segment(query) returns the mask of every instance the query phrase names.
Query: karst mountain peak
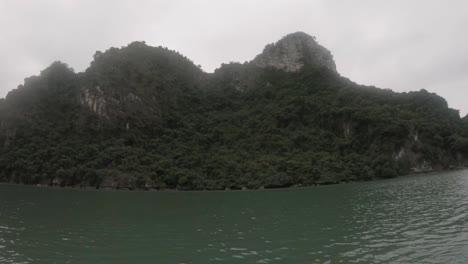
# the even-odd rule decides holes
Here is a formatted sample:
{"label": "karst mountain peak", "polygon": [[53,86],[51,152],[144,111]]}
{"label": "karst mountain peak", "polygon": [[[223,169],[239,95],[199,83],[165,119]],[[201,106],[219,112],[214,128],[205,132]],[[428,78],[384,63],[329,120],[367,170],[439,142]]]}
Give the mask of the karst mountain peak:
{"label": "karst mountain peak", "polygon": [[257,56],[252,62],[259,67],[271,67],[284,70],[290,72],[298,71],[306,65],[310,65],[320,67],[324,67],[336,72],[336,65],[330,51],[318,43],[315,37],[299,31],[285,36],[275,43],[266,45],[262,53]]}
{"label": "karst mountain peak", "polygon": [[28,78],[0,102],[0,182],[78,187],[83,186],[118,189],[159,189],[204,190],[276,188],[389,178],[407,174],[465,167],[468,162],[468,123],[461,119],[458,111],[450,108],[444,99],[427,91],[397,93],[390,90],[356,84],[338,74],[332,54],[311,36],[297,31],[268,46],[249,63],[229,63],[208,74],[182,54],[164,47],[152,47],[143,42],[133,42],[126,46],[96,53],[89,68],[77,74],[64,63],[55,62],[39,74]]}

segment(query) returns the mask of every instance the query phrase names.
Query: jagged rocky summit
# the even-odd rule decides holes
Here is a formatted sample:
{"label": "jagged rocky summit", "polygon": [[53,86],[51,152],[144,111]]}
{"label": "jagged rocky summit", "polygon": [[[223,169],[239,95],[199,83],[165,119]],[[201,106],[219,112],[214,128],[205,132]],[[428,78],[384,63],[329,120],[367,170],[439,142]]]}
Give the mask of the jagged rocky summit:
{"label": "jagged rocky summit", "polygon": [[267,45],[261,54],[256,57],[252,62],[259,67],[272,67],[283,70],[292,72],[299,71],[305,64],[326,68],[336,72],[336,66],[331,53],[329,50],[318,44],[315,38],[303,32],[295,32],[284,37],[276,43]]}
{"label": "jagged rocky summit", "polygon": [[64,63],[55,62],[37,76],[28,77],[24,83],[0,100],[0,182],[136,189],[140,188],[196,190],[269,188],[321,184],[389,178],[410,173],[465,167],[468,163],[468,122],[442,98],[425,90],[403,93],[356,84],[338,74],[331,52],[318,44],[315,38],[300,31],[286,36],[274,44],[267,45],[262,53],[249,62],[224,64],[213,73],[205,73],[190,60],[177,52],[161,47],[152,47],[142,42],[133,42],[127,46],[96,53],[90,67],[81,73],[76,73]]}

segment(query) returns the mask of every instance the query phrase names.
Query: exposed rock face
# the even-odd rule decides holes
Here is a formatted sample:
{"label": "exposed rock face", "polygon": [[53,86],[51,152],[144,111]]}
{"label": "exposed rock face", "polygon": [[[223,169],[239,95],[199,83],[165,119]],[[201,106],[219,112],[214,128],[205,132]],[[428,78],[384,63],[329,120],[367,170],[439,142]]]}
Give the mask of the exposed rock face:
{"label": "exposed rock face", "polygon": [[81,102],[89,107],[89,109],[101,116],[107,117],[108,119],[108,116],[106,112],[106,102],[104,99],[103,93],[99,86],[97,86],[93,89],[83,89],[81,98]]}
{"label": "exposed rock face", "polygon": [[15,137],[17,129],[15,128],[11,128],[7,121],[2,120],[0,123],[0,147],[2,147],[9,146],[11,142]]}
{"label": "exposed rock face", "polygon": [[252,62],[256,65],[262,67],[272,67],[291,72],[298,71],[305,65],[313,65],[321,67],[325,67],[335,72],[336,72],[336,66],[331,53],[329,50],[318,44],[314,37],[302,32],[298,32],[287,35],[276,43],[267,45],[262,53],[255,58]]}
{"label": "exposed rock face", "polygon": [[[99,86],[89,88],[83,87],[81,94],[81,103],[86,106],[92,111],[102,117],[109,118],[111,114],[116,114],[120,111],[124,111],[119,108],[124,104],[129,105],[142,104],[141,98],[131,92],[123,96],[120,96],[120,99],[113,98],[112,96],[106,95],[103,89]],[[113,108],[113,111],[109,110]]]}

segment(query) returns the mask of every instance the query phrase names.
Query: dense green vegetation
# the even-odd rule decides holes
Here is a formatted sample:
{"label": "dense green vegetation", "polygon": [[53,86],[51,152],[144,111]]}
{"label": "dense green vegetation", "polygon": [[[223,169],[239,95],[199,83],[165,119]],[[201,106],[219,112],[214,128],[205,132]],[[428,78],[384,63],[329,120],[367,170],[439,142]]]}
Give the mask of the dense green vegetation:
{"label": "dense green vegetation", "polygon": [[0,181],[33,184],[50,184],[66,186],[103,186],[117,188],[235,189],[320,184],[394,177],[414,172],[465,166],[468,155],[468,124],[459,117],[459,112],[449,108],[443,98],[424,90],[418,92],[400,93],[358,85],[327,69],[307,65],[298,73],[258,67],[248,63],[224,65],[213,74],[204,73],[188,59],[177,53],[161,47],[150,47],[141,42],[135,42],[124,48],[112,48],[103,53],[97,52],[91,65],[84,73],[76,73],[65,64],[56,62],[36,76],[31,77],[0,101]]}

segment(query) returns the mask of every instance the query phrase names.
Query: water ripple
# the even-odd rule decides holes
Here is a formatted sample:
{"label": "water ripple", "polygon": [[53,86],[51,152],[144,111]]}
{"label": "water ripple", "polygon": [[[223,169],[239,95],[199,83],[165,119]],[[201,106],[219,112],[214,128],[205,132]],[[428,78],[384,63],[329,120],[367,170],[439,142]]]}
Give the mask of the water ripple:
{"label": "water ripple", "polygon": [[468,263],[468,171],[449,173],[400,178],[393,180],[330,186],[305,189],[252,192],[174,193],[67,191],[52,189],[45,191],[39,188],[11,186],[0,186],[0,263],[182,263],[186,264],[209,263],[451,263]]}

